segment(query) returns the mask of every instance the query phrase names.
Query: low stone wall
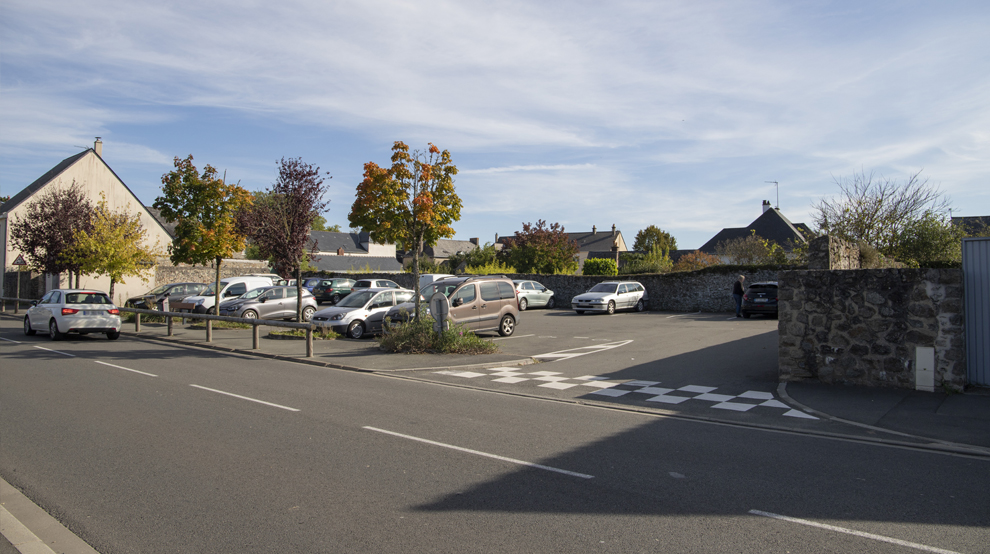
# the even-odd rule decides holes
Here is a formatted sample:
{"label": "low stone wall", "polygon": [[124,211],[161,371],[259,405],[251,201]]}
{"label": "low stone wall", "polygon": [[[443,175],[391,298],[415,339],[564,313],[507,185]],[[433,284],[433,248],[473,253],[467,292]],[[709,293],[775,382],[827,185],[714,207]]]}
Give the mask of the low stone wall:
{"label": "low stone wall", "polygon": [[[175,267],[167,262],[156,265],[155,286],[171,283],[191,282],[196,283],[214,283],[216,273],[215,268],[208,266],[195,266],[183,264]],[[240,261],[226,260],[221,266],[221,279],[253,273],[270,273],[268,262],[254,260]]]}
{"label": "low stone wall", "polygon": [[[665,274],[636,275],[612,277],[598,276],[514,274],[506,275],[512,279],[537,281],[554,291],[558,309],[570,309],[570,299],[585,292],[597,283],[612,280],[629,280],[642,282],[648,293],[648,309],[654,310],[690,312],[726,312],[736,310],[731,294],[732,286],[740,274],[746,275],[747,283],[777,280],[777,270],[729,272],[723,269],[718,271],[706,270],[701,271]],[[411,288],[413,284],[412,273],[388,274],[384,273],[366,274],[353,274],[307,273],[306,276],[345,277],[353,279],[376,278],[390,279],[404,287]]]}
{"label": "low stone wall", "polygon": [[935,386],[961,392],[966,383],[962,272],[958,269],[867,269],[838,271],[781,271],[779,281],[779,369],[782,382],[812,378],[827,383],[836,383],[915,388],[916,347],[933,347],[935,352]]}
{"label": "low stone wall", "polygon": [[856,245],[831,236],[823,235],[808,242],[808,270],[820,270],[860,269],[860,248]]}

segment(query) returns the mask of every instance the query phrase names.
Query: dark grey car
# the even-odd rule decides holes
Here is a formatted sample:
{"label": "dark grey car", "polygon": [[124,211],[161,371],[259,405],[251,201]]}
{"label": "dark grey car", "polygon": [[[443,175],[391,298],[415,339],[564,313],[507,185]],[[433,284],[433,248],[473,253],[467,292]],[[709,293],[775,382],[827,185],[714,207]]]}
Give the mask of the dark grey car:
{"label": "dark grey car", "polygon": [[141,309],[161,309],[165,297],[168,296],[170,304],[180,302],[187,297],[200,294],[209,285],[202,283],[168,283],[170,284],[161,285],[142,295],[130,298],[125,302],[125,306]]}
{"label": "dark grey car", "polygon": [[[274,286],[256,288],[235,299],[221,302],[219,316],[238,317],[248,319],[295,319],[297,310],[297,297],[298,289],[294,286]],[[317,309],[317,302],[314,296],[307,290],[303,289],[303,321],[309,321]]]}

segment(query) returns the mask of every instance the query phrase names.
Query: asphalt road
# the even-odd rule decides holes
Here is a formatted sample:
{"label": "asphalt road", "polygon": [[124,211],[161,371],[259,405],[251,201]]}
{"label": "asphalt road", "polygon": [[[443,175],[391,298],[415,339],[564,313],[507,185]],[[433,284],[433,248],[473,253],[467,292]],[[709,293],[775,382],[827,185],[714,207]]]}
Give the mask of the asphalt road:
{"label": "asphalt road", "polygon": [[[422,372],[424,378],[355,373],[134,340],[47,342],[43,337],[25,338],[5,321],[0,340],[0,474],[103,554],[130,552],[890,552],[930,551],[987,552],[990,541],[990,461],[801,433],[677,418],[517,394],[514,390],[466,388],[456,382],[480,379]],[[661,387],[691,380],[691,334],[670,338],[671,355],[649,355],[660,348],[622,346],[532,367],[575,376],[605,367],[610,377],[648,370]],[[758,369],[724,373],[734,387],[758,386]],[[565,339],[542,339],[551,353],[565,350],[588,332]],[[713,404],[692,398],[672,406]],[[735,360],[739,348],[726,348],[725,360]],[[734,344],[732,329],[726,329],[721,342]],[[755,409],[726,413],[745,418]],[[749,328],[751,343],[764,335]]]}

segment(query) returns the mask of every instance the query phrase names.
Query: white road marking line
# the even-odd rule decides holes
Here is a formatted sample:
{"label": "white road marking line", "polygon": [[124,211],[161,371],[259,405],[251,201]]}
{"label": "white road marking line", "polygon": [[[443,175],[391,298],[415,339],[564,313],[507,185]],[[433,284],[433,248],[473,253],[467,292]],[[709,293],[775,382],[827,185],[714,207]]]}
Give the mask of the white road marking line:
{"label": "white road marking line", "polygon": [[95,363],[112,367],[144,375],[154,377],[158,377],[158,375],[153,374],[120,366],[100,361],[95,361]]}
{"label": "white road marking line", "polygon": [[201,389],[233,397],[258,403],[291,411],[296,412],[301,410],[289,407],[268,402],[252,398],[231,393],[197,385],[192,384],[189,386]]}
{"label": "white road marking line", "polygon": [[509,339],[522,338],[536,336],[533,334],[529,334],[527,335],[522,335],[505,337],[501,337],[492,339],[494,341],[505,340]]}
{"label": "white road marking line", "polygon": [[696,315],[701,313],[701,311],[691,313],[683,314],[678,314],[665,317],[668,318],[666,319],[683,317],[691,315]]}
{"label": "white road marking line", "polygon": [[47,351],[59,354],[70,357],[77,357],[74,355],[59,351],[46,348],[39,346],[33,346],[36,348]]}
{"label": "white road marking line", "polygon": [[546,358],[567,359],[588,354],[595,353],[624,346],[634,341],[632,340],[625,340],[605,344],[593,345],[569,349],[540,355],[532,356],[534,358]]}
{"label": "white road marking line", "polygon": [[852,535],[860,537],[907,547],[929,552],[944,554],[961,554],[958,552],[929,546],[888,537],[815,522],[807,520],[789,517],[767,512],[755,510],[749,510],[750,514],[786,521]]}
{"label": "white road marking line", "polygon": [[434,441],[413,436],[367,426],[362,428],[398,437],[425,443],[467,453],[495,459],[525,466],[549,471],[586,479],[592,479],[594,476],[542,465],[492,454],[447,444]]}
{"label": "white road marking line", "polygon": [[17,341],[0,337],[0,340],[2,340],[10,342],[17,344],[21,344],[21,341]]}

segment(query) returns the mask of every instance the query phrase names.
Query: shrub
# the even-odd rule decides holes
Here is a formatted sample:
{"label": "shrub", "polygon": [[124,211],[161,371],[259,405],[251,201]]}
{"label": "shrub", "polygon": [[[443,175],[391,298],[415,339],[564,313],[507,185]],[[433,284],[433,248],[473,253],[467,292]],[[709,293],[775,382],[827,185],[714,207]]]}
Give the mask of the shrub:
{"label": "shrub", "polygon": [[584,261],[582,269],[582,275],[594,275],[613,276],[618,275],[618,268],[614,259],[590,258]]}
{"label": "shrub", "polygon": [[478,275],[506,274],[511,274],[516,273],[515,268],[499,261],[495,261],[479,266],[467,266],[464,273]]}
{"label": "shrub", "polygon": [[620,274],[650,274],[667,273],[672,270],[673,264],[669,257],[669,251],[661,247],[657,246],[643,256],[641,260],[632,261],[624,265],[619,271]]}
{"label": "shrub", "polygon": [[452,325],[448,330],[438,333],[433,329],[434,320],[430,317],[423,315],[417,320],[411,320],[392,329],[387,328],[379,342],[381,349],[390,352],[419,353],[487,354],[498,352],[498,347],[494,342],[480,338],[461,325]]}
{"label": "shrub", "polygon": [[721,260],[719,257],[696,250],[696,251],[683,255],[673,267],[673,271],[681,272],[682,271],[695,271],[707,267],[721,264]]}

